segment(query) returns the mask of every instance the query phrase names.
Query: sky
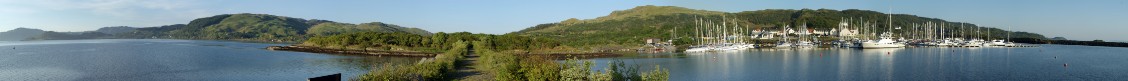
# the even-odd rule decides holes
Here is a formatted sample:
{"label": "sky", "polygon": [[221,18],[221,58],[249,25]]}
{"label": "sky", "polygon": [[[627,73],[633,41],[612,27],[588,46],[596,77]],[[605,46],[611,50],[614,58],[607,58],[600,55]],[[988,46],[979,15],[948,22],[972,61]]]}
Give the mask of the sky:
{"label": "sky", "polygon": [[480,33],[503,34],[540,24],[558,22],[569,18],[590,19],[607,15],[614,10],[624,10],[643,5],[676,6],[713,11],[734,12],[770,9],[818,9],[822,8],[839,10],[850,9],[859,9],[898,14],[909,14],[958,22],[965,22],[1002,29],[1038,33],[1051,37],[1064,37],[1075,40],[1090,40],[1097,39],[1117,41],[1128,41],[1128,0],[393,0],[201,0],[0,0],[0,30],[4,31],[20,27],[41,29],[51,31],[88,31],[103,27],[114,26],[148,27],[175,24],[186,24],[193,19],[223,14],[250,13],[284,16],[307,19],[318,19],[349,23],[383,22],[408,27],[415,27],[434,32],[459,32],[464,31]]}

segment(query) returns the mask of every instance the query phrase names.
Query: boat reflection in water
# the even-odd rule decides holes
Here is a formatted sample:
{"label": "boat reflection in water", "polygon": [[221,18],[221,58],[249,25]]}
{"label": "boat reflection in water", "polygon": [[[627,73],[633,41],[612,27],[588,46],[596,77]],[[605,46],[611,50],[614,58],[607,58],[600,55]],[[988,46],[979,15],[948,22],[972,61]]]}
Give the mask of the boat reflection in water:
{"label": "boat reflection in water", "polygon": [[[653,70],[654,66],[658,65],[670,71],[670,80],[679,81],[751,81],[814,80],[820,81],[837,80],[860,81],[887,80],[954,80],[958,81],[969,80],[1128,80],[1120,76],[1128,76],[1128,67],[1128,62],[1114,62],[1123,60],[1128,54],[1121,54],[1128,51],[1122,48],[1061,45],[1044,45],[1038,48],[966,48],[962,47],[894,48],[868,49],[838,48],[790,49],[752,49],[745,51],[686,53],[640,54],[639,57],[629,56],[613,58],[602,58],[592,59],[596,63],[594,68],[604,68],[607,61],[622,60],[628,65],[640,65],[639,71],[646,71]],[[1068,68],[1063,67],[1068,63]]]}

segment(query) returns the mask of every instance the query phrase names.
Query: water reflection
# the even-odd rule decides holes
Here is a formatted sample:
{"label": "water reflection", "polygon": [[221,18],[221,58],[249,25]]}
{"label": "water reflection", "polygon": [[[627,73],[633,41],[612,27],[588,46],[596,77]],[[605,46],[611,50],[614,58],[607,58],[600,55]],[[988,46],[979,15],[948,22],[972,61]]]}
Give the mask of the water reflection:
{"label": "water reflection", "polygon": [[[678,81],[704,81],[719,80],[726,81],[733,80],[750,81],[766,80],[770,81],[787,80],[839,80],[858,81],[887,80],[1126,80],[1122,76],[1128,76],[1128,63],[1122,62],[1111,62],[1111,60],[1127,60],[1128,55],[1115,53],[1128,52],[1128,49],[1115,49],[1069,46],[1048,46],[1040,48],[899,48],[877,49],[758,49],[743,51],[676,54],[645,54],[640,57],[604,58],[592,59],[597,62],[597,66],[592,68],[602,68],[606,62],[600,61],[623,60],[628,64],[636,64],[646,66],[639,69],[644,71],[653,69],[650,65],[660,65],[671,71],[671,80]],[[1066,63],[1071,64],[1067,69],[1062,66]],[[1055,49],[1048,52],[1042,49]]]}
{"label": "water reflection", "polygon": [[0,48],[9,48],[0,51],[0,80],[32,80],[65,81],[69,80],[90,81],[149,81],[178,80],[229,81],[275,81],[298,80],[330,74],[341,73],[348,79],[370,71],[368,68],[380,64],[407,64],[414,63],[422,58],[358,56],[279,51],[270,51],[261,48],[277,44],[265,44],[215,41],[175,40],[145,39],[107,39],[105,40],[79,40],[7,42],[0,44]]}

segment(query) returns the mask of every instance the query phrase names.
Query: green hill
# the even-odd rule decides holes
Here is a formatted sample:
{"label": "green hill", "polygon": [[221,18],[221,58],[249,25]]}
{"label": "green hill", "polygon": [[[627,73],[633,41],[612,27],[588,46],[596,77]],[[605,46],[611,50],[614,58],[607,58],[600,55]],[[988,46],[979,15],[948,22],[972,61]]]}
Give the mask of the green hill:
{"label": "green hill", "polygon": [[[694,32],[693,21],[697,19],[712,20],[718,22],[723,19],[730,19],[742,25],[750,25],[744,29],[772,29],[788,25],[792,26],[807,25],[816,30],[829,30],[834,27],[845,18],[865,19],[870,22],[879,23],[886,23],[887,14],[874,11],[853,9],[843,10],[817,9],[819,10],[805,9],[796,10],[792,9],[772,9],[752,11],[746,11],[734,13],[700,10],[671,6],[651,6],[640,6],[626,10],[614,11],[610,15],[593,19],[569,19],[555,23],[542,24],[511,33],[528,36],[536,36],[554,38],[563,41],[564,45],[578,46],[614,44],[625,45],[640,45],[648,38],[658,38],[665,39],[676,38],[680,44],[688,44],[689,38]],[[957,30],[961,22],[951,22],[940,19],[923,17],[905,14],[893,14],[893,27],[908,27],[915,23],[935,22],[947,25],[948,29]],[[1010,33],[1017,38],[1046,38],[1041,35],[1027,32],[1012,32],[990,27],[983,31],[992,31],[991,35],[1000,36]],[[969,28],[981,28],[974,24],[964,23]],[[886,29],[886,25],[878,25],[878,29]]]}
{"label": "green hill", "polygon": [[424,35],[429,35],[430,32],[416,28],[411,28],[377,22],[354,25],[346,23],[339,23],[331,21],[321,20],[310,20],[264,14],[252,14],[244,13],[242,14],[226,14],[196,19],[185,25],[170,25],[171,28],[151,28],[147,30],[144,28],[138,29],[137,34],[147,34],[145,35],[136,35],[128,37],[151,37],[164,38],[189,39],[226,40],[262,41],[281,42],[291,42],[303,40],[312,36],[320,36],[345,33],[374,31],[379,32],[400,32]]}
{"label": "green hill", "polygon": [[377,22],[364,23],[357,25],[346,23],[340,23],[331,21],[311,19],[309,20],[289,17],[264,14],[254,14],[244,13],[242,14],[226,14],[200,18],[190,21],[189,24],[179,24],[151,27],[144,27],[138,28],[121,26],[115,27],[104,27],[95,31],[83,32],[47,32],[37,29],[19,28],[6,32],[0,32],[0,40],[56,40],[79,39],[120,38],[158,38],[181,39],[225,40],[251,41],[260,42],[297,42],[315,36],[325,36],[338,34],[362,32],[405,33],[427,36],[433,34],[428,31],[416,28],[404,27],[392,24]]}
{"label": "green hill", "polygon": [[359,25],[344,23],[328,22],[324,22],[326,23],[321,23],[313,26],[307,31],[309,35],[318,36],[325,36],[337,34],[356,32],[374,31],[377,32],[400,32],[413,34],[424,35],[430,35],[431,33],[427,31],[421,29],[415,28],[409,28],[391,24],[387,24],[380,22],[363,23]]}

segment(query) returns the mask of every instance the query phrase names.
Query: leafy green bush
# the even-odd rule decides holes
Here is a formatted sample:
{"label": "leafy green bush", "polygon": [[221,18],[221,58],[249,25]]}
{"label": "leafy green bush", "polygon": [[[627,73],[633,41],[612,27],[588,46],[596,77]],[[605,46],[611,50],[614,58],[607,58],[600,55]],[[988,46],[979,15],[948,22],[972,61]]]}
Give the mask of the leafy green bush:
{"label": "leafy green bush", "polygon": [[548,60],[551,58],[543,57],[531,57],[526,59],[522,59],[522,63],[519,72],[524,74],[524,78],[527,80],[532,81],[557,81],[560,77],[561,65],[553,60]]}
{"label": "leafy green bush", "polygon": [[661,67],[657,65],[655,65],[655,69],[649,72],[642,73],[639,81],[668,81],[669,75],[669,71],[664,69],[661,69]]}
{"label": "leafy green bush", "polygon": [[357,80],[371,81],[374,80],[397,81],[412,80],[418,80],[422,79],[429,80],[447,80],[452,78],[447,78],[449,75],[454,73],[456,68],[457,60],[463,59],[467,52],[468,44],[464,42],[461,41],[453,43],[455,48],[451,49],[444,53],[433,58],[433,60],[421,62],[413,65],[403,65],[385,66],[369,73],[360,76]]}
{"label": "leafy green bush", "polygon": [[572,81],[591,80],[587,77],[593,73],[590,72],[592,72],[590,68],[593,64],[589,61],[578,62],[578,60],[574,59],[570,59],[565,61],[562,68],[564,68],[560,73],[560,80],[563,81]]}

